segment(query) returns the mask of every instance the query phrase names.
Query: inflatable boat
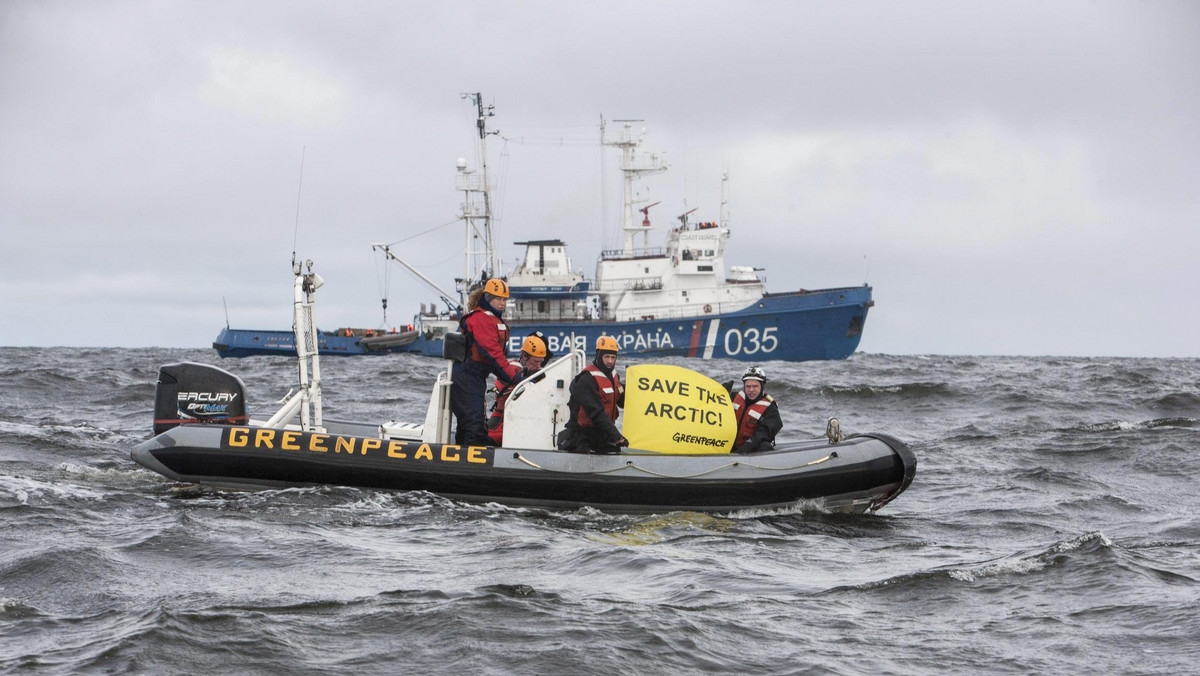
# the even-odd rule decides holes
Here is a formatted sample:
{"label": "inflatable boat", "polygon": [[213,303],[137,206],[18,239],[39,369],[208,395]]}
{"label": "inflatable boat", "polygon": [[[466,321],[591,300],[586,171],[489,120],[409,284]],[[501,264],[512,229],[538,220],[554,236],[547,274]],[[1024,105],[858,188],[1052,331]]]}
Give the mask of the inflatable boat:
{"label": "inflatable boat", "polygon": [[[458,500],[552,509],[595,508],[608,511],[653,513],[684,510],[710,512],[787,508],[803,503],[828,511],[858,513],[878,510],[905,490],[913,480],[918,460],[904,443],[883,433],[843,436],[835,418],[828,422],[826,438],[779,442],[773,450],[749,455],[729,454],[730,444],[696,443],[697,434],[674,432],[668,421],[654,421],[645,435],[631,433],[631,420],[624,427],[632,447],[613,455],[583,454],[556,450],[556,438],[568,416],[569,382],[587,363],[585,354],[577,349],[555,360],[516,386],[504,408],[504,446],[468,446],[451,443],[450,366],[461,354],[461,342],[449,333],[445,345],[448,367],[437,374],[424,423],[327,421],[321,413],[320,374],[315,341],[297,334],[300,387],[273,416],[264,420],[251,419],[240,378],[214,366],[186,362],[161,367],[156,391],[154,437],[133,448],[132,460],[172,480],[226,489],[249,490],[321,485],[429,492]],[[321,280],[310,271],[296,276],[296,327],[313,326],[312,295]],[[629,382],[645,384],[643,396],[686,395],[696,387],[653,387],[649,376],[633,377],[640,365],[627,368]],[[686,373],[703,380],[707,378],[678,367],[659,367]]]}
{"label": "inflatable boat", "polygon": [[424,490],[458,500],[557,509],[574,509],[587,506],[609,511],[630,512],[700,511],[725,512],[749,508],[784,508],[809,500],[818,508],[840,512],[875,511],[900,494],[912,480],[917,462],[905,445],[886,435],[862,435],[832,444],[825,440],[780,443],[775,450],[753,455],[674,455],[634,449],[615,455],[589,455],[542,449],[461,446],[389,438],[386,427],[330,422],[324,434],[254,426],[196,425],[178,426],[138,446],[133,452],[134,461],[172,480],[228,489],[258,489],[321,485],[352,486],[373,489]]}

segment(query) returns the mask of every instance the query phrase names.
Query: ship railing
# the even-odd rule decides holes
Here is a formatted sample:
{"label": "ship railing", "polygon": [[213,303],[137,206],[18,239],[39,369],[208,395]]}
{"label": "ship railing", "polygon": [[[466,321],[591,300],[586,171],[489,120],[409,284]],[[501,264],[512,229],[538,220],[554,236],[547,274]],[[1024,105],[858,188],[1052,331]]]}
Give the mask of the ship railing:
{"label": "ship railing", "polygon": [[623,250],[605,250],[601,252],[601,260],[616,260],[652,258],[662,258],[668,256],[668,250],[665,248],[657,247],[655,248],[648,248],[636,249],[628,253]]}
{"label": "ship railing", "polygon": [[758,275],[756,274],[754,279],[742,279],[726,278],[726,283],[731,284],[767,284],[767,275]]}
{"label": "ship railing", "polygon": [[486,190],[494,190],[495,186],[494,181],[490,180],[485,183],[483,179],[483,175],[471,172],[460,172],[456,175],[455,184],[456,191],[465,191],[482,192]]}
{"label": "ship railing", "polygon": [[588,314],[578,309],[567,310],[550,308],[543,312],[538,312],[536,308],[519,311],[513,309],[511,304],[505,314],[505,318],[511,321],[530,322],[548,321],[552,322],[571,321],[585,321],[589,319]]}
{"label": "ship railing", "polygon": [[744,309],[753,303],[748,301],[741,302],[720,302],[707,304],[687,303],[682,305],[660,306],[622,310],[610,314],[609,321],[645,321],[661,319],[702,319],[728,312],[734,312]]}

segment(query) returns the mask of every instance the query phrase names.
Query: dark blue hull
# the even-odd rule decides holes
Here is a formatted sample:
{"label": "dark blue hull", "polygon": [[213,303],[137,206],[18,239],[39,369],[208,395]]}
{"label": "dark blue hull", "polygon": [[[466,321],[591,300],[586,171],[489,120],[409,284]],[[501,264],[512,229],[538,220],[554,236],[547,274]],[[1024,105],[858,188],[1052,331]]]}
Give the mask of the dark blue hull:
{"label": "dark blue hull", "polygon": [[[853,354],[859,344],[869,308],[873,305],[870,286],[768,295],[742,311],[677,319],[657,319],[623,322],[580,321],[574,322],[511,322],[510,353],[516,353],[524,336],[536,329],[546,334],[552,352],[559,353],[573,345],[589,352],[597,337],[604,335],[616,337],[625,355],[678,356],[701,358],[730,358],[748,361],[784,360],[795,361],[844,359]],[[222,358],[267,354],[295,356],[294,341],[291,331],[256,331],[224,328],[213,345]],[[358,338],[321,334],[318,347],[321,355],[383,354],[389,352],[405,352],[441,357],[442,343],[440,336],[422,335],[412,343],[386,351],[368,351]]]}

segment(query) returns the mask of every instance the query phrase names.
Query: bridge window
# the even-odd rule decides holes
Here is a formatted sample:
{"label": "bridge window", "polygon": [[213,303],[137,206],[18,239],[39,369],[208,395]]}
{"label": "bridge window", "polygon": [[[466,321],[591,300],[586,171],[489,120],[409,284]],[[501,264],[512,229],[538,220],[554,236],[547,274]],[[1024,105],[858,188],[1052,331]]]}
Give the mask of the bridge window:
{"label": "bridge window", "polygon": [[543,300],[537,300],[537,310],[539,313],[543,313],[547,312],[547,301]]}

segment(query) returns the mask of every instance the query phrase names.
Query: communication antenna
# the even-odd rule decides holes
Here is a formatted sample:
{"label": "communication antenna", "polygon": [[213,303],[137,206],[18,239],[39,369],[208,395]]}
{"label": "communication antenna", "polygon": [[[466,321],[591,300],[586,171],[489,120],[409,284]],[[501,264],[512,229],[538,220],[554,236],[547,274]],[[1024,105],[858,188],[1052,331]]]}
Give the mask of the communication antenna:
{"label": "communication antenna", "polygon": [[[487,130],[487,119],[495,115],[494,105],[484,105],[481,92],[459,94],[461,98],[468,100],[475,105],[477,116],[476,123],[480,144],[480,154],[482,181],[483,215],[483,231],[482,235],[484,251],[474,253],[482,255],[480,280],[484,280],[499,273],[495,257],[494,230],[493,216],[490,192],[489,173],[486,142],[489,135],[499,135],[499,130]],[[474,277],[470,262],[469,262],[464,284],[470,284],[470,279]],[[468,251],[468,262],[471,258],[471,241],[468,235],[467,245]]]}
{"label": "communication antenna", "polygon": [[226,329],[230,328],[230,324],[227,305],[225,296],[223,294],[222,299],[224,309],[226,321]]}
{"label": "communication antenna", "polygon": [[720,226],[723,228],[728,228],[730,219],[729,208],[729,169],[725,167],[721,181],[721,199],[719,212]]}
{"label": "communication antenna", "polygon": [[628,256],[633,254],[635,247],[634,241],[636,232],[644,233],[644,246],[648,246],[649,229],[634,224],[634,204],[649,200],[635,200],[633,185],[634,181],[646,175],[659,173],[667,170],[669,166],[664,157],[657,153],[652,153],[646,161],[637,156],[637,151],[646,132],[645,128],[635,135],[634,124],[643,121],[639,119],[613,120],[623,126],[616,140],[608,140],[605,136],[605,130],[602,126],[601,145],[620,149],[622,153],[621,169],[624,176],[624,205],[622,221],[622,229],[624,233],[624,246],[623,253]]}
{"label": "communication antenna", "polygon": [[302,155],[296,207],[293,246],[291,263],[294,269],[296,265],[296,253],[298,237],[298,229],[300,205],[306,149],[306,146],[302,146]]}

